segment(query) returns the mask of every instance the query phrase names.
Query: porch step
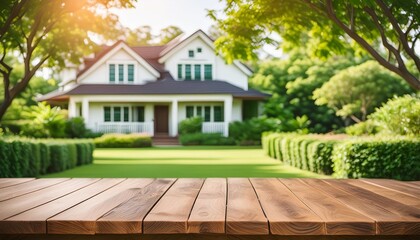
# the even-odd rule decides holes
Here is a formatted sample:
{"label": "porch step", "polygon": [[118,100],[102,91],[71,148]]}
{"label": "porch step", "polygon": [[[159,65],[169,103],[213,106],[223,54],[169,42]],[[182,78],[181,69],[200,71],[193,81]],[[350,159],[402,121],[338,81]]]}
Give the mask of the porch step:
{"label": "porch step", "polygon": [[166,135],[157,135],[153,137],[152,138],[152,145],[155,146],[161,146],[166,145],[173,146],[180,145],[178,138],[179,137],[173,137]]}

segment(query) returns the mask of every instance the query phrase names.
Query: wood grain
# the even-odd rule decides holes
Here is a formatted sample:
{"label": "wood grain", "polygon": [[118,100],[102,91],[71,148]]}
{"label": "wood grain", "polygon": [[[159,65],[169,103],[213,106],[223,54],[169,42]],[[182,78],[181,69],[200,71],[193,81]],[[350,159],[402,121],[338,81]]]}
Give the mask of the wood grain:
{"label": "wood grain", "polygon": [[409,194],[413,196],[414,197],[420,198],[420,191],[418,188],[414,188],[411,184],[407,184],[403,182],[394,180],[384,179],[361,179],[361,181],[364,181],[368,183],[398,191],[405,194]]}
{"label": "wood grain", "polygon": [[[324,187],[323,186],[324,192],[326,188],[330,195],[334,196],[343,203],[351,207],[375,220],[377,225],[376,234],[385,235],[420,235],[420,209],[406,205],[394,200],[382,196],[362,188],[359,188],[348,183],[347,180],[329,180],[328,183],[324,181],[324,186],[326,184],[334,188]],[[319,180],[309,180],[320,189],[322,185],[313,183]]]}
{"label": "wood grain", "polygon": [[299,179],[281,179],[280,181],[284,184],[303,202],[313,211],[325,221],[326,225],[326,233],[329,235],[375,235],[375,223],[372,219],[345,205],[308,184]]}
{"label": "wood grain", "polygon": [[41,205],[65,195],[72,192],[84,187],[98,180],[99,179],[74,179],[62,182],[40,190],[35,192],[30,193],[15,198],[0,202],[0,220],[6,219],[23,212]]}
{"label": "wood grain", "polygon": [[227,205],[226,228],[226,234],[249,235],[265,235],[269,234],[268,222],[261,207],[255,192],[249,180],[250,179],[228,178],[228,198]]}
{"label": "wood grain", "polygon": [[220,178],[213,178],[209,179],[206,179],[203,185],[197,198],[188,220],[188,233],[212,233],[216,234],[225,233],[226,206],[227,196],[227,180]]}
{"label": "wood grain", "polygon": [[57,184],[66,181],[71,180],[68,178],[58,178],[54,179],[39,179],[35,181],[31,181],[25,182],[15,186],[11,186],[1,189],[0,194],[0,202],[20,196],[26,194]]}
{"label": "wood grain", "polygon": [[146,215],[156,203],[175,181],[175,179],[156,179],[150,184],[137,190],[134,196],[116,207],[97,220],[96,225],[96,233],[103,234],[125,234],[142,233],[142,222]]}
{"label": "wood grain", "polygon": [[151,183],[154,179],[127,179],[121,183],[77,205],[49,219],[47,227],[49,234],[95,234],[96,230],[96,220],[120,204],[135,196],[138,189],[146,186]]}
{"label": "wood grain", "polygon": [[36,179],[32,178],[1,178],[0,184],[0,188],[8,187],[10,186],[17,185],[22,183],[32,181]]}
{"label": "wood grain", "polygon": [[269,221],[271,234],[280,235],[322,235],[326,234],[324,223],[320,217],[319,217],[303,203],[286,187],[276,179],[253,178],[255,179],[250,179],[260,201],[262,207]]}
{"label": "wood grain", "polygon": [[106,190],[123,181],[125,179],[102,179],[96,182],[69,194],[19,214],[0,222],[0,232],[12,234],[14,233],[33,234],[47,234],[47,219],[48,219],[80,203]]}
{"label": "wood grain", "polygon": [[172,186],[148,214],[143,222],[143,232],[149,234],[149,233],[156,234],[187,233],[187,221],[197,196],[203,183],[204,179],[179,179]]}

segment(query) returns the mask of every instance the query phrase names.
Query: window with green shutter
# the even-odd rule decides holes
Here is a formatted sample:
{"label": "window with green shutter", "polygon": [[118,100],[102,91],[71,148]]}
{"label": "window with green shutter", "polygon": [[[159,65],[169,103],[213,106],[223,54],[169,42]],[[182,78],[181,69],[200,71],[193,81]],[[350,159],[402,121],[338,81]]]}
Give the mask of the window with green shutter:
{"label": "window with green shutter", "polygon": [[123,64],[119,64],[118,67],[118,76],[119,76],[118,78],[119,82],[123,82],[124,80],[124,66]]}
{"label": "window with green shutter", "polygon": [[124,122],[129,122],[129,108],[127,107],[123,107],[123,110]]}
{"label": "window with green shutter", "polygon": [[114,107],[113,110],[114,110],[113,114],[114,118],[113,117],[114,122],[121,122],[121,107]]}
{"label": "window with green shutter", "polygon": [[195,64],[194,67],[194,79],[197,80],[201,80],[201,65],[199,64]]}
{"label": "window with green shutter", "polygon": [[205,64],[204,67],[204,80],[211,80],[213,79],[212,74],[212,65],[210,64]]}
{"label": "window with green shutter", "polygon": [[205,106],[204,109],[204,121],[206,122],[210,122],[211,120],[211,107],[209,106]]}
{"label": "window with green shutter", "polygon": [[111,107],[104,107],[104,122],[111,122]]}
{"label": "window with green shutter", "polygon": [[134,64],[128,64],[127,66],[127,70],[128,82],[134,82]]}
{"label": "window with green shutter", "polygon": [[192,106],[186,106],[186,118],[190,118],[194,116],[194,107]]}
{"label": "window with green shutter", "polygon": [[182,79],[183,78],[182,69],[182,64],[178,64],[178,79]]}
{"label": "window with green shutter", "polygon": [[190,64],[186,64],[185,67],[185,80],[191,80],[191,66]]}
{"label": "window with green shutter", "polygon": [[111,82],[115,82],[115,64],[110,64],[109,67],[109,81]]}
{"label": "window with green shutter", "polygon": [[144,122],[145,118],[145,108],[143,106],[139,106],[138,108],[137,106],[137,121],[140,122]]}
{"label": "window with green shutter", "polygon": [[224,120],[224,116],[223,107],[221,106],[214,106],[214,122],[223,122]]}

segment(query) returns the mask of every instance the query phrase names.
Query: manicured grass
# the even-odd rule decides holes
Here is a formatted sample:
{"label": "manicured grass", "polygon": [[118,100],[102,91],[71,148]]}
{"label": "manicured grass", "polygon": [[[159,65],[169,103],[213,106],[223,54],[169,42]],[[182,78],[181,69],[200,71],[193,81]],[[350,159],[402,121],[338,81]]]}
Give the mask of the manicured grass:
{"label": "manicured grass", "polygon": [[94,164],[79,167],[66,171],[58,173],[46,175],[44,177],[133,177],[161,178],[166,177],[279,177],[284,178],[301,177],[326,178],[327,176],[319,175],[282,164],[278,161],[265,156],[261,148],[257,147],[171,147],[165,148],[130,149],[96,149],[94,153]]}

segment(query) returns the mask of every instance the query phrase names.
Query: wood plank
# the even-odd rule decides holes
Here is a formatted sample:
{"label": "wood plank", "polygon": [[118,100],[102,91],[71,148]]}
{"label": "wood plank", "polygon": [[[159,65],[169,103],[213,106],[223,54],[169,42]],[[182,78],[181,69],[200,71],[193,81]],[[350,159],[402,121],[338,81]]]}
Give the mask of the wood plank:
{"label": "wood plank", "polygon": [[0,232],[12,234],[20,233],[23,234],[47,234],[47,219],[60,213],[104,191],[123,181],[125,179],[102,179],[94,183],[76,191],[57,199],[7,219],[0,222]]}
{"label": "wood plank", "polygon": [[265,235],[269,234],[268,222],[261,207],[256,194],[249,180],[245,178],[228,178],[228,197],[227,206],[226,229],[226,234],[249,235]]}
{"label": "wood plank", "polygon": [[403,193],[405,194],[409,194],[415,197],[420,198],[420,190],[416,188],[413,188],[413,186],[408,185],[403,182],[394,180],[386,179],[359,179],[362,181],[368,182],[368,183],[383,187],[389,188]]}
{"label": "wood plank", "polygon": [[95,234],[96,228],[96,220],[120,204],[126,201],[134,196],[138,188],[142,188],[151,183],[154,179],[127,179],[121,183],[65,211],[49,219],[47,223],[48,234]]}
{"label": "wood plank", "polygon": [[406,205],[394,200],[387,198],[375,193],[352,185],[346,182],[347,180],[311,180],[306,180],[320,189],[322,185],[314,183],[321,181],[329,184],[333,188],[325,187],[322,189],[328,191],[330,196],[335,196],[338,200],[375,220],[377,227],[376,234],[381,235],[420,235],[420,209]]}
{"label": "wood plank", "polygon": [[37,191],[26,194],[15,198],[0,202],[0,220],[3,220],[23,212],[41,205],[77,190],[95,182],[99,179],[71,179],[73,180],[66,181],[41,189]]}
{"label": "wood plank", "polygon": [[357,187],[362,188],[380,195],[384,197],[389,198],[393,200],[398,201],[403,204],[415,207],[420,208],[420,199],[412,196],[413,195],[403,193],[387,188],[376,185],[370,184],[363,181],[358,180],[354,179],[348,179],[350,180],[346,180],[346,182],[352,185]]}
{"label": "wood plank", "polygon": [[280,235],[322,235],[327,234],[323,220],[318,216],[303,203],[286,187],[276,179],[253,178],[255,179],[250,179],[260,201],[262,207],[269,221],[271,234]]}
{"label": "wood plank", "polygon": [[198,233],[202,234],[207,233],[225,233],[226,206],[227,196],[227,180],[223,178],[210,178],[206,179],[203,185],[197,198],[188,221],[188,233]]}
{"label": "wood plank", "polygon": [[36,179],[34,178],[0,178],[0,188],[8,187],[10,186],[17,185],[22,183],[32,181]]}
{"label": "wood plank", "polygon": [[122,203],[96,221],[96,233],[103,234],[125,234],[142,233],[142,222],[146,215],[169,188],[174,183],[176,179],[157,179],[143,188],[136,189],[135,195],[127,201]]}
{"label": "wood plank", "polygon": [[159,234],[182,233],[187,233],[187,222],[195,200],[204,181],[203,179],[179,179],[167,192],[160,200],[145,218],[143,222],[143,232],[146,233]]}
{"label": "wood plank", "polygon": [[57,178],[53,179],[38,179],[33,181],[25,182],[21,184],[15,186],[11,186],[4,188],[0,191],[0,202],[3,201],[10,199],[39,190],[59,183],[70,180],[69,178]]}
{"label": "wood plank", "polygon": [[320,191],[299,179],[278,179],[286,186],[303,202],[313,211],[325,221],[326,227],[326,234],[331,235],[375,235],[375,222],[370,218],[352,209]]}

